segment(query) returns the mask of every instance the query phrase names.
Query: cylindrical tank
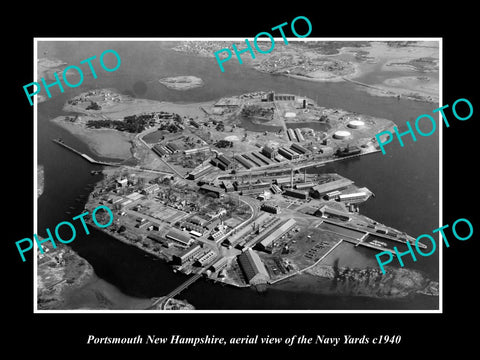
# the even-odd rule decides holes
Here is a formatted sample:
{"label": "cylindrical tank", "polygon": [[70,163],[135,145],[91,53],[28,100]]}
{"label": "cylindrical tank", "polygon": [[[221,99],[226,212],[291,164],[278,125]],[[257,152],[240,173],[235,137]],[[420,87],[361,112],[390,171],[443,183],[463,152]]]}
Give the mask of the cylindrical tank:
{"label": "cylindrical tank", "polygon": [[363,127],[366,124],[363,121],[359,120],[351,120],[347,125],[347,127],[354,129],[358,129]]}
{"label": "cylindrical tank", "polygon": [[333,136],[336,139],[343,139],[348,138],[351,134],[351,133],[347,131],[340,130],[336,132],[335,132]]}

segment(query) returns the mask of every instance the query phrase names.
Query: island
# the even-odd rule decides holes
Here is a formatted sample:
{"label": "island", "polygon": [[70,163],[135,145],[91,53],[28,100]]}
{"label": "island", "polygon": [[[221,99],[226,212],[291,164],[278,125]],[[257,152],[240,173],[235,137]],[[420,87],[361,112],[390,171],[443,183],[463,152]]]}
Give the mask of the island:
{"label": "island", "polygon": [[[306,168],[323,166],[328,163],[379,152],[374,134],[394,127],[393,121],[333,108],[326,108],[301,95],[281,94],[271,91],[258,91],[196,104],[179,104],[131,98],[117,93],[112,89],[102,89],[81,94],[69,100],[63,109],[70,114],[53,120],[71,131],[84,137],[99,156],[113,156],[119,161],[106,164],[102,178],[93,189],[85,206],[88,212],[100,205],[107,205],[114,213],[115,222],[103,231],[119,241],[137,248],[170,264],[173,270],[189,275],[184,283],[167,296],[159,297],[147,306],[153,309],[179,308],[176,297],[192,283],[201,278],[207,278],[219,284],[238,287],[255,287],[260,291],[276,284],[292,282],[299,276],[313,276],[326,285],[325,291],[375,297],[404,297],[419,293],[438,296],[438,282],[430,280],[421,272],[387,266],[387,275],[382,275],[375,260],[374,252],[405,248],[416,240],[404,232],[359,214],[359,205],[375,195],[371,190],[337,173],[307,174]],[[372,250],[372,261],[366,269],[329,263],[332,254],[342,248],[359,246]],[[100,146],[108,139],[117,139],[116,145]],[[55,142],[69,150],[76,151],[61,140]],[[89,162],[97,160],[84,156]]]}
{"label": "island", "polygon": [[[439,44],[435,41],[305,41],[298,39],[289,39],[289,45],[276,41],[274,50],[268,54],[258,54],[253,60],[247,53],[242,56],[243,66],[248,65],[261,72],[286,76],[312,81],[329,82],[349,81],[354,84],[360,89],[366,91],[375,96],[387,96],[428,102],[439,103]],[[230,49],[234,53],[232,42],[222,41],[185,41],[175,46],[173,50],[203,57],[214,57],[214,52],[224,48]],[[384,72],[384,76],[365,81],[361,80],[374,71],[378,71],[379,66]],[[246,48],[245,42],[234,42],[238,49]],[[399,70],[416,74],[414,75],[401,75]],[[230,62],[236,62],[234,55]]]}
{"label": "island", "polygon": [[159,80],[160,83],[170,89],[181,91],[188,90],[200,87],[204,84],[202,79],[194,76],[177,76],[175,77],[166,77]]}

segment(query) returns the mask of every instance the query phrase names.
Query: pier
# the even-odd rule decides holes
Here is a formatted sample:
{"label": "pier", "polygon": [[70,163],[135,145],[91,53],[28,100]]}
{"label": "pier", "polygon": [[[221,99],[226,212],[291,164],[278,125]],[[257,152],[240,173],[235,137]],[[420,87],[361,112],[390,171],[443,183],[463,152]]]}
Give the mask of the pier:
{"label": "pier", "polygon": [[76,154],[81,156],[83,158],[91,163],[96,165],[113,166],[119,166],[122,164],[118,163],[110,162],[98,161],[83,153],[82,153],[75,149],[65,144],[62,139],[52,139],[52,141],[60,145]]}

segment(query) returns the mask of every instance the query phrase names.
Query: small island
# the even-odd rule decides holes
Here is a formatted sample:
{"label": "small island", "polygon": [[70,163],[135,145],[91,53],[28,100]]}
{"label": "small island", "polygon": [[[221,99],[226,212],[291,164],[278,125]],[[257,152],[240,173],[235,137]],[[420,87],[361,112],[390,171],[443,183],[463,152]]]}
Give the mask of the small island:
{"label": "small island", "polygon": [[176,90],[180,91],[193,89],[195,88],[202,87],[204,83],[202,79],[194,76],[178,76],[174,77],[168,77],[160,79],[159,82],[163,85],[170,89]]}

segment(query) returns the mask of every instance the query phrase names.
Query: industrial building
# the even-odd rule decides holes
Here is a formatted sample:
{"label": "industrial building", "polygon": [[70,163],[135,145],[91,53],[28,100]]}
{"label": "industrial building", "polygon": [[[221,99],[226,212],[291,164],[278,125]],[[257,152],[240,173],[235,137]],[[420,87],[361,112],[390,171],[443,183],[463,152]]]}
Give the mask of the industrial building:
{"label": "industrial building", "polygon": [[247,279],[248,283],[252,284],[259,283],[265,283],[268,281],[269,277],[268,273],[265,267],[258,254],[254,253],[256,252],[249,248],[247,250],[238,256],[238,262]]}
{"label": "industrial building", "polygon": [[211,271],[216,272],[221,270],[226,267],[226,266],[228,262],[226,257],[223,257],[213,263],[209,268]]}
{"label": "industrial building", "polygon": [[326,218],[331,218],[338,219],[344,221],[348,221],[351,219],[348,213],[343,212],[330,207],[326,205],[324,205],[316,211],[315,216],[320,216]]}
{"label": "industrial building", "polygon": [[176,229],[172,229],[165,235],[166,239],[172,240],[175,244],[185,247],[188,247],[193,241],[193,239],[191,239],[190,235],[182,231],[180,231]]}
{"label": "industrial building", "polygon": [[179,146],[177,144],[173,143],[167,143],[165,146],[166,148],[172,152],[172,154],[178,153],[180,150]]}
{"label": "industrial building", "polygon": [[281,210],[279,206],[274,204],[264,203],[261,206],[261,210],[271,213],[276,214],[280,213]]}
{"label": "industrial building", "polygon": [[215,169],[214,168],[211,164],[207,164],[199,167],[193,170],[193,171],[189,173],[188,178],[192,180],[195,180],[213,171]]}
{"label": "industrial building", "polygon": [[155,234],[150,234],[146,237],[148,238],[155,241],[156,242],[167,248],[171,246],[172,244],[167,240],[162,237]]}
{"label": "industrial building", "polygon": [[259,167],[264,166],[264,164],[259,161],[261,160],[259,160],[250,154],[242,154],[243,157],[254,164],[255,165]]}
{"label": "industrial building", "polygon": [[153,194],[159,191],[160,189],[159,185],[157,184],[153,184],[146,187],[142,190],[142,193],[147,194]]}
{"label": "industrial building", "polygon": [[227,180],[223,180],[222,183],[223,187],[224,187],[226,192],[233,192],[235,190],[232,183],[230,182],[232,181]]}
{"label": "industrial building", "polygon": [[299,158],[300,156],[299,154],[288,149],[284,147],[280,147],[278,150],[278,153],[284,157],[289,160],[294,160]]}
{"label": "industrial building", "polygon": [[216,254],[213,250],[209,250],[204,254],[202,255],[196,260],[196,264],[202,267],[209,263],[210,262],[215,258]]}
{"label": "industrial building", "polygon": [[301,155],[306,155],[310,153],[310,151],[304,147],[299,144],[295,143],[294,142],[291,146],[291,149],[296,152],[300,154]]}
{"label": "industrial building", "polygon": [[234,164],[232,160],[228,159],[226,156],[222,155],[217,155],[217,157],[213,158],[211,161],[212,164],[217,167],[224,171],[229,170],[234,168]]}
{"label": "industrial building", "polygon": [[289,128],[287,130],[287,134],[290,141],[295,141],[296,139],[296,137],[294,133],[293,129]]}
{"label": "industrial building", "polygon": [[271,245],[273,241],[277,240],[279,238],[287,232],[295,225],[296,221],[293,219],[289,219],[283,224],[266,237],[262,240],[260,242],[257,246],[258,246],[258,248],[265,251]]}
{"label": "industrial building", "polygon": [[183,152],[185,155],[189,155],[201,152],[206,152],[210,150],[209,146],[203,146],[205,147],[195,148],[183,150]]}
{"label": "industrial building", "polygon": [[301,199],[307,199],[308,197],[308,192],[304,191],[288,188],[284,191],[283,195],[289,196]]}
{"label": "industrial building", "polygon": [[272,160],[263,155],[259,152],[252,152],[251,154],[256,158],[260,160],[263,164],[261,165],[270,165],[274,163]]}
{"label": "industrial building", "polygon": [[279,94],[278,95],[274,93],[274,100],[277,101],[295,101],[296,98],[295,95]]}
{"label": "industrial building", "polygon": [[315,198],[319,198],[325,195],[326,194],[336,190],[340,190],[344,189],[353,184],[353,180],[352,182],[351,180],[344,178],[341,179],[332,181],[314,186],[311,190],[311,196]]}
{"label": "industrial building", "polygon": [[295,128],[294,131],[298,141],[301,142],[305,141],[305,140],[300,130],[301,129]]}
{"label": "industrial building", "polygon": [[350,201],[361,201],[365,200],[368,196],[368,194],[364,191],[359,191],[361,192],[357,192],[348,194],[341,194],[338,196],[338,200],[347,202]]}
{"label": "industrial building", "polygon": [[317,185],[316,184],[315,182],[305,182],[303,183],[298,183],[293,186],[298,190],[302,190],[312,188]]}
{"label": "industrial building", "polygon": [[157,144],[158,145],[153,146],[152,149],[158,156],[162,158],[168,156],[169,154],[169,153],[164,147]]}
{"label": "industrial building", "polygon": [[254,167],[254,164],[247,160],[243,157],[239,155],[235,155],[234,158],[242,165],[247,169]]}
{"label": "industrial building", "polygon": [[193,258],[197,255],[202,251],[202,249],[200,245],[195,245],[185,250],[184,252],[179,255],[173,255],[173,262],[179,265],[183,265],[188,261]]}
{"label": "industrial building", "polygon": [[274,159],[278,153],[278,151],[277,150],[267,146],[264,146],[261,151],[263,155],[270,159]]}
{"label": "industrial building", "polygon": [[225,190],[221,188],[218,187],[205,184],[200,187],[200,189],[201,191],[207,193],[212,194],[217,197],[221,197],[224,196],[225,192]]}
{"label": "industrial building", "polygon": [[342,194],[342,192],[338,190],[337,190],[330,192],[325,195],[326,200],[330,200],[335,199],[341,194]]}
{"label": "industrial building", "polygon": [[218,240],[224,236],[225,235],[223,231],[221,230],[219,230],[219,231],[211,233],[210,235],[210,239],[211,239],[216,242]]}

